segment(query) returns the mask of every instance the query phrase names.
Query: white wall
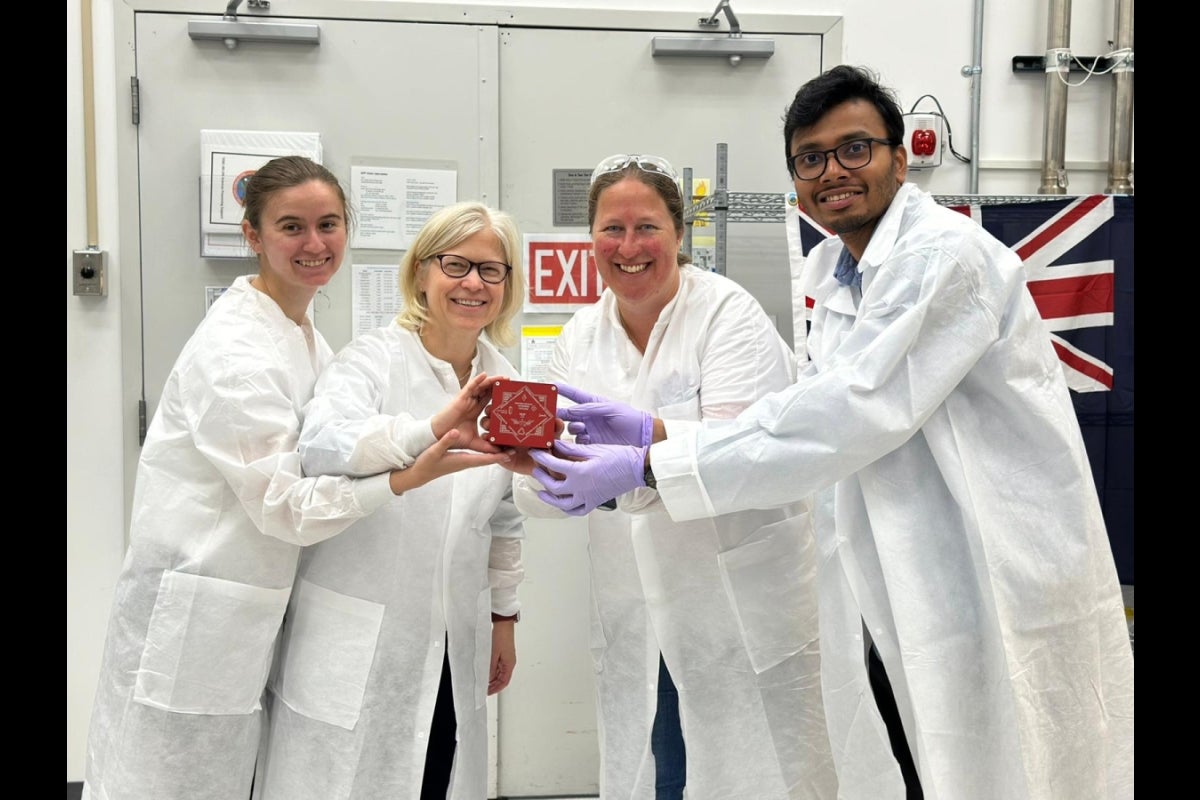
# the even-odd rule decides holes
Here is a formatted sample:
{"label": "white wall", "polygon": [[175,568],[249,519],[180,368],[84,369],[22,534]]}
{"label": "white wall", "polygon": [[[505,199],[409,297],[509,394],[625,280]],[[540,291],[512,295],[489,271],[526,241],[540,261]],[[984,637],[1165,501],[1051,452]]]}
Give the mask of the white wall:
{"label": "white wall", "polygon": [[[86,215],[80,0],[67,0],[67,227],[65,287],[67,314],[67,781],[81,781],[87,725],[114,582],[122,561],[124,545],[124,495],[121,419],[121,262],[114,243],[116,197],[115,186],[114,55],[111,0],[93,0],[93,34],[97,79],[95,83],[98,220],[95,242],[89,242]],[[92,244],[109,253],[109,295],[105,298],[75,298],[71,273],[72,252]]]}
{"label": "white wall", "polygon": [[[89,246],[85,202],[83,67],[81,40],[82,0],[67,0],[67,466],[67,782],[82,780],[87,725],[111,596],[124,548],[121,357],[121,255],[117,247],[116,131],[130,121],[116,119],[117,91],[128,91],[128,76],[115,76],[114,0],[92,0],[96,125],[98,231],[95,244],[108,254],[109,293],[106,298],[73,297],[70,265],[73,251]],[[975,4],[962,0],[927,0],[923,3],[897,3],[890,0],[811,0],[798,9],[796,0],[733,0],[736,14],[831,14],[844,18],[842,62],[870,65],[895,89],[906,112],[921,95],[934,94],[952,127],[954,150],[969,157],[971,138],[971,83],[960,71],[972,61]],[[979,192],[985,194],[1037,194],[1042,153],[1044,79],[1040,74],[1011,72],[1013,55],[1042,55],[1046,49],[1048,14],[1043,0],[992,1],[984,6],[981,103]],[[1100,192],[1106,186],[1111,86],[1108,76],[1097,76],[1069,92],[1066,151],[1070,194]],[[1071,51],[1081,56],[1105,55],[1114,39],[1114,0],[1076,0],[1071,7]],[[505,6],[625,8],[696,12],[697,19],[712,12],[716,0],[652,0],[611,3],[604,0],[510,0]],[[970,168],[946,154],[939,169],[909,175],[910,179],[937,194],[967,194],[970,186]],[[225,0],[208,0],[187,11],[222,11]],[[286,17],[286,0],[275,0],[273,12]],[[779,98],[780,115],[791,97]],[[917,110],[935,110],[927,99]],[[485,4],[455,0],[454,5]]]}

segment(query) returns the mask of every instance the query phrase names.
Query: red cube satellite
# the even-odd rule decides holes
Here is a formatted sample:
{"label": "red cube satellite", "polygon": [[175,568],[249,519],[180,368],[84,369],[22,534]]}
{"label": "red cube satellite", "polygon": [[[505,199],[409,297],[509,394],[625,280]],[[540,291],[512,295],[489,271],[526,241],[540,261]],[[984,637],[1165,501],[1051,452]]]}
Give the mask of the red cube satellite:
{"label": "red cube satellite", "polygon": [[499,380],[493,385],[492,406],[490,414],[488,441],[494,444],[549,449],[555,440],[557,395],[557,387],[553,384],[522,381]]}

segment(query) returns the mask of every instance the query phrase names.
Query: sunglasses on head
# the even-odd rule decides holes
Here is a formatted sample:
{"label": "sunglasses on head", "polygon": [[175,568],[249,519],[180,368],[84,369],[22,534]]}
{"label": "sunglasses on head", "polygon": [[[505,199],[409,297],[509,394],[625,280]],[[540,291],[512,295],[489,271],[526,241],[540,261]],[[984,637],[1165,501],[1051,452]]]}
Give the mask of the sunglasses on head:
{"label": "sunglasses on head", "polygon": [[636,154],[616,154],[603,159],[592,172],[591,183],[595,182],[598,177],[607,173],[620,171],[631,165],[635,166],[645,172],[663,174],[677,183],[679,179],[677,174],[671,164],[665,159],[654,155]]}

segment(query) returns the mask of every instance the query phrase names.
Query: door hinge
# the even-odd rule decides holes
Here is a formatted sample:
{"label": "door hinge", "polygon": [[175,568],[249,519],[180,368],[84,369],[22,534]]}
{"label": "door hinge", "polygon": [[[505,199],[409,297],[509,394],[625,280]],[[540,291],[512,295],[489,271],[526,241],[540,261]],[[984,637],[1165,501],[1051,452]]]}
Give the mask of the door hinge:
{"label": "door hinge", "polygon": [[130,83],[131,97],[131,120],[133,125],[138,126],[140,119],[140,96],[139,83],[137,77],[133,76]]}

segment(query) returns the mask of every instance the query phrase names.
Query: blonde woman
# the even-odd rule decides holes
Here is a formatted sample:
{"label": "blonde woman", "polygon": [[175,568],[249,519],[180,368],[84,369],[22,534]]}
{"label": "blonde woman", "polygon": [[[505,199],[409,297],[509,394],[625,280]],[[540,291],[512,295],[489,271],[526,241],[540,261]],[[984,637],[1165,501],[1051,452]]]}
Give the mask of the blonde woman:
{"label": "blonde woman", "polygon": [[[487,796],[487,696],[508,686],[515,663],[514,625],[519,605],[515,591],[524,574],[520,558],[523,518],[512,502],[510,472],[491,464],[415,484],[335,541],[307,549],[301,561],[272,689],[272,725],[256,796],[273,800],[437,799],[478,800]],[[440,411],[466,388],[489,376],[516,377],[516,371],[496,347],[513,342],[511,323],[523,299],[519,232],[509,215],[469,201],[436,212],[415,238],[400,267],[403,308],[393,323],[354,339],[322,375],[307,411],[299,449],[309,474],[365,475],[409,464],[437,439]],[[473,421],[461,429],[464,437],[477,435]]]}

